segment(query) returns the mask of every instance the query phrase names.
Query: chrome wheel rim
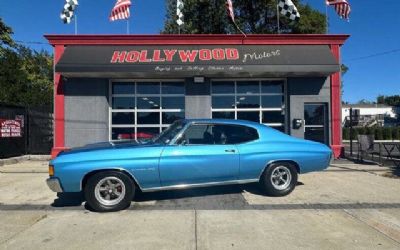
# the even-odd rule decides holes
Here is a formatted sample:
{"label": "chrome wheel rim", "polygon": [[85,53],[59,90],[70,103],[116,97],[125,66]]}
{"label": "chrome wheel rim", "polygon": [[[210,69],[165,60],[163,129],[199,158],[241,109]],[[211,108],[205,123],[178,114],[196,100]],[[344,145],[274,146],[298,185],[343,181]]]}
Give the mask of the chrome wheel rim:
{"label": "chrome wheel rim", "polygon": [[100,202],[102,205],[111,206],[115,205],[119,203],[124,199],[126,191],[125,185],[122,180],[116,177],[105,177],[98,182],[95,188],[95,196],[98,202]]}
{"label": "chrome wheel rim", "polygon": [[291,183],[292,177],[290,170],[285,166],[278,166],[272,171],[271,176],[271,182],[274,188],[278,190],[283,190],[289,187],[290,183]]}

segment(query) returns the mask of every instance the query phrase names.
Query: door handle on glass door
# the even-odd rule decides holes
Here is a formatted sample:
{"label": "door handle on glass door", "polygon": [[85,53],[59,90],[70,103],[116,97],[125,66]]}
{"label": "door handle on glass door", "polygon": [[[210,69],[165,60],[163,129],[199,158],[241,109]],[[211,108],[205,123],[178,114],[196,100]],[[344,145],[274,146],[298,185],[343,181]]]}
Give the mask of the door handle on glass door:
{"label": "door handle on glass door", "polygon": [[225,152],[229,152],[232,153],[237,152],[233,149],[229,149],[231,150],[225,150]]}

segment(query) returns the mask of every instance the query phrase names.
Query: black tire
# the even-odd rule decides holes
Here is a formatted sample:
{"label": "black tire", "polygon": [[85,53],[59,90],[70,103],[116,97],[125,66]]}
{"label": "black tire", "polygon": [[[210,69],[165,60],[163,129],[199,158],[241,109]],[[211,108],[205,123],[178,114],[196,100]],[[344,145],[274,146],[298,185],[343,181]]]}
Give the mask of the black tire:
{"label": "black tire", "polygon": [[[260,185],[265,194],[277,197],[281,196],[285,196],[291,193],[294,189],[297,183],[298,176],[296,168],[294,165],[288,162],[277,162],[271,164],[267,166],[260,179]],[[288,175],[284,175],[283,180],[279,180],[277,177],[271,178],[272,174],[276,174],[278,172],[282,173],[286,173],[287,169],[290,174],[290,181],[286,181],[286,185],[283,184]],[[272,179],[275,179],[279,184],[274,184]],[[278,185],[280,188],[277,188]]]}
{"label": "black tire", "polygon": [[[100,172],[95,174],[89,178],[85,187],[84,188],[84,193],[88,206],[93,210],[99,212],[110,212],[119,211],[129,207],[135,193],[135,186],[131,179],[125,174],[117,171],[108,171],[104,172]],[[111,190],[108,195],[108,191],[101,191],[96,190],[96,186],[100,185],[100,183],[104,183]],[[109,195],[110,199],[108,202],[103,196]],[[108,179],[111,181],[111,185],[106,184]],[[117,199],[117,192],[121,194]],[[110,205],[105,203],[110,202]],[[103,188],[105,186],[101,186]]]}

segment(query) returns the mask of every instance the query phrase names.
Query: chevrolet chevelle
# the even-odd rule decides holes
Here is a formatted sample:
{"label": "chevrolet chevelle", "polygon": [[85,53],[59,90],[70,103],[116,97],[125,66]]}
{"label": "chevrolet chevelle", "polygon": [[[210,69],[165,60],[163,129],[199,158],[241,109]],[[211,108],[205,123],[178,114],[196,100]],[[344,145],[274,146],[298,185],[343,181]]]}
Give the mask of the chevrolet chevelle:
{"label": "chevrolet chevelle", "polygon": [[268,196],[283,196],[289,194],[296,186],[298,175],[313,171],[320,171],[328,167],[332,154],[330,148],[323,144],[294,138],[264,125],[247,121],[229,120],[203,119],[205,120],[181,120],[174,123],[159,135],[153,139],[141,142],[132,141],[99,143],[62,152],[50,162],[49,170],[50,178],[46,180],[50,189],[56,192],[83,192],[89,206],[96,211],[116,211],[129,207],[137,189],[146,192],[230,184],[240,184],[258,182],[261,188]]}

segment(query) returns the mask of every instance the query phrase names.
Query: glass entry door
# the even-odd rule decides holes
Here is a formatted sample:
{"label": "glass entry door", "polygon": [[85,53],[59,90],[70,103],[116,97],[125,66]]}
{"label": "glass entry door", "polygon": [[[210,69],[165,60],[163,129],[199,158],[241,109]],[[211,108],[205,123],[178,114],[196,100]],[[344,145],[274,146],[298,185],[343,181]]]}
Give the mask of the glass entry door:
{"label": "glass entry door", "polygon": [[328,138],[328,123],[327,116],[328,118],[327,109],[327,103],[304,103],[304,139],[320,142],[329,145]]}

